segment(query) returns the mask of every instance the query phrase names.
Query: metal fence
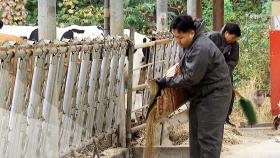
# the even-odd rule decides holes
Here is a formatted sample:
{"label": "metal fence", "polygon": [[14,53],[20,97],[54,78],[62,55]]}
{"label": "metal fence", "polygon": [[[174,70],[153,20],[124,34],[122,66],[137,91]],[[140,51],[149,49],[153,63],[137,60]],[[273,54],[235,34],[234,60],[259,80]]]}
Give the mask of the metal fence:
{"label": "metal fence", "polygon": [[[142,48],[151,46],[151,53],[150,62],[147,66],[146,80],[161,76],[166,71],[168,67],[174,64],[178,48],[174,41],[170,41],[169,39],[150,42],[143,45],[135,45],[124,37],[116,37],[114,38],[64,42],[58,41],[41,41],[35,44],[24,44],[19,46],[7,43],[0,47],[0,156],[4,158],[14,158],[23,157],[27,158],[48,157],[62,157],[73,151],[89,144],[96,143],[105,137],[109,139],[109,146],[129,146],[131,135],[130,117],[132,112],[143,110],[142,105],[140,109],[131,109],[133,91],[138,90],[145,88],[145,84],[136,87],[128,86],[128,91],[125,90],[124,81],[124,66],[126,55],[126,51],[129,47],[129,73],[133,70],[132,66],[133,60],[132,55],[134,48]],[[143,89],[143,105],[147,103],[148,91]],[[127,98],[128,107],[125,104],[125,93],[128,93]],[[132,78],[129,78],[128,83],[132,83]],[[133,68],[138,71],[141,68]],[[169,37],[160,36],[164,39]]]}
{"label": "metal fence", "polygon": [[139,106],[139,102],[135,101],[132,109],[132,114],[135,113],[136,117],[135,124],[131,126],[136,126],[142,124],[145,118],[145,111],[148,105],[148,99],[149,93],[147,87],[147,81],[158,78],[163,76],[166,71],[178,61],[179,53],[182,49],[176,44],[175,40],[170,40],[172,39],[169,34],[159,34],[152,38],[154,38],[158,40],[147,43],[138,45],[135,46],[135,49],[141,49],[145,48],[149,50],[149,55],[148,62],[139,67],[133,68],[133,72],[142,70],[140,77],[139,85],[133,87],[133,91],[132,100],[137,100],[137,95],[141,95],[142,99]]}

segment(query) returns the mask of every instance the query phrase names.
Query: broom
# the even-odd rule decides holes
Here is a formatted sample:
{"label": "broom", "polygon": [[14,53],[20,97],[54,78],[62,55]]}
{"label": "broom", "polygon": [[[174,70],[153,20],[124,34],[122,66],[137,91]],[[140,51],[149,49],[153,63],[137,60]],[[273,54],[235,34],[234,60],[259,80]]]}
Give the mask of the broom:
{"label": "broom", "polygon": [[250,124],[251,126],[257,123],[256,114],[252,104],[251,101],[245,98],[236,90],[234,90],[235,93],[238,97],[239,95],[240,100],[239,98],[239,104],[241,105],[243,112],[247,119],[249,125]]}

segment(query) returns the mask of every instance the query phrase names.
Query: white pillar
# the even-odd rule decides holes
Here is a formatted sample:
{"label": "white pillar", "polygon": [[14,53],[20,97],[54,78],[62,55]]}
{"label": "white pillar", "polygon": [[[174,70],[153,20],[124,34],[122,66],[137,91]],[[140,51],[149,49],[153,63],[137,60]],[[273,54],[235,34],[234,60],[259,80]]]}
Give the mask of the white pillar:
{"label": "white pillar", "polygon": [[164,31],[168,30],[167,15],[167,11],[168,1],[166,0],[157,0],[157,16],[156,20],[157,18],[156,24],[157,22],[157,31]]}
{"label": "white pillar", "polygon": [[194,18],[198,17],[197,16],[197,0],[188,0],[187,3],[187,14],[193,17]]}
{"label": "white pillar", "polygon": [[115,35],[123,35],[124,26],[124,22],[123,7],[123,0],[110,0],[110,35],[114,36]]}
{"label": "white pillar", "polygon": [[45,39],[52,40],[56,38],[56,0],[38,0],[38,25],[39,31],[38,29],[39,40],[41,39]]}

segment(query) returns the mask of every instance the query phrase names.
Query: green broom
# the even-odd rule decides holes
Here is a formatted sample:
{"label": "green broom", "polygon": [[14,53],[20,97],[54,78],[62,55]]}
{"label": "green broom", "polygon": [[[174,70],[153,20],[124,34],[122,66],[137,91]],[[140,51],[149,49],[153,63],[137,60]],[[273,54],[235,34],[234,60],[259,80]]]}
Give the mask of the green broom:
{"label": "green broom", "polygon": [[250,100],[249,100],[245,98],[236,90],[234,90],[235,94],[240,97],[239,102],[242,108],[243,112],[247,119],[249,125],[250,124],[251,126],[257,123],[256,115],[255,111],[253,107],[253,105]]}

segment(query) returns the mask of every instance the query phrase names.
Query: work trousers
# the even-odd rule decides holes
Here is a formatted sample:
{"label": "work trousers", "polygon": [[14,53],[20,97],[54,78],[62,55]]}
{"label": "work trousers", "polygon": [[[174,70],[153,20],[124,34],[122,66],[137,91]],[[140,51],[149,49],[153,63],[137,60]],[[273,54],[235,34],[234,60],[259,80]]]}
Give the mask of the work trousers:
{"label": "work trousers", "polygon": [[229,86],[216,88],[212,87],[204,88],[204,93],[201,95],[190,100],[190,104],[189,119],[189,130],[190,136],[189,134],[190,152],[190,158],[219,158],[220,156],[221,149],[223,137],[224,127],[224,123],[226,119],[232,95],[232,88],[229,84]]}

